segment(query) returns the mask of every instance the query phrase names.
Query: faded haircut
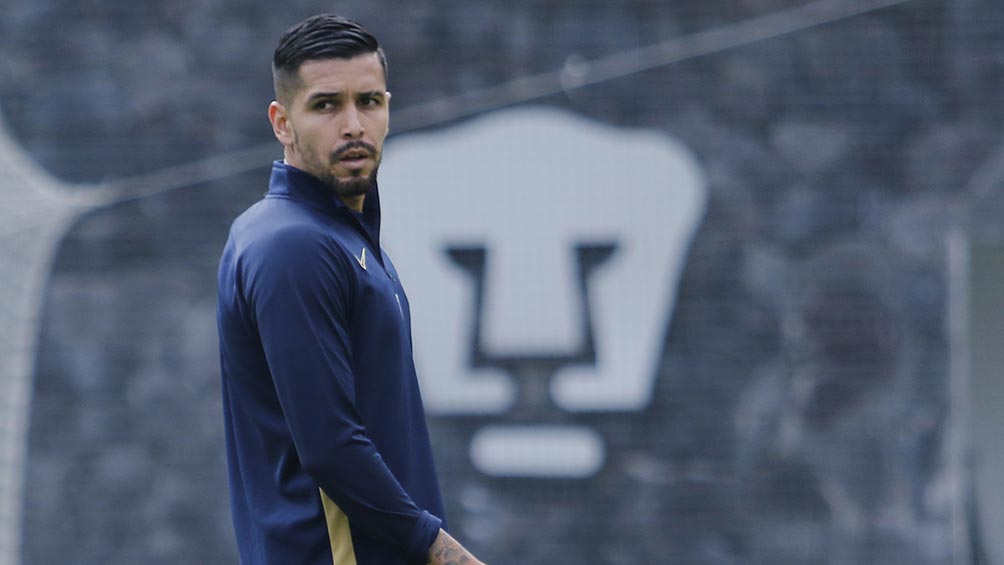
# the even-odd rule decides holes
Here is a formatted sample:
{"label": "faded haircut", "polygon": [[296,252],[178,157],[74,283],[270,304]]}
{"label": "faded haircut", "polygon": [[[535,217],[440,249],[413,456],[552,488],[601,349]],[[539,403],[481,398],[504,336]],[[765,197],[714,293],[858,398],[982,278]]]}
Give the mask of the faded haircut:
{"label": "faded haircut", "polygon": [[319,14],[308,18],[288,29],[282,37],[274,52],[272,65],[273,81],[277,99],[284,104],[289,103],[302,85],[298,70],[304,62],[312,60],[335,59],[349,59],[359,55],[377,53],[386,81],[387,75],[387,62],[383,51],[375,37],[357,23],[346,18],[332,14]]}

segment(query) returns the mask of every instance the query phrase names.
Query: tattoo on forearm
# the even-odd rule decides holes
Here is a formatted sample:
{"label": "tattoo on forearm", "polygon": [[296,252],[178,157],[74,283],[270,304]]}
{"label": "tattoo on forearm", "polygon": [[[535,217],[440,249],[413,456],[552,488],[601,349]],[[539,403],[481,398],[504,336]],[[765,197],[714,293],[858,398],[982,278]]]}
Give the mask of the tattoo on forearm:
{"label": "tattoo on forearm", "polygon": [[473,564],[475,562],[469,553],[455,540],[447,534],[439,536],[434,543],[430,551],[434,563],[445,565],[456,565]]}

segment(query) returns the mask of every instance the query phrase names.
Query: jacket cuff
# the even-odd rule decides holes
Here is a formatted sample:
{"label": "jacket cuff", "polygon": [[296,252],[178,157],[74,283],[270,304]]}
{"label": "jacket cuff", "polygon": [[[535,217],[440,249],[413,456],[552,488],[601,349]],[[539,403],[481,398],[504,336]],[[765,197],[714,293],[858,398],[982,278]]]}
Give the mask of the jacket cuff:
{"label": "jacket cuff", "polygon": [[439,531],[442,526],[442,520],[426,511],[423,510],[416,523],[413,527],[408,538],[406,548],[410,561],[424,564],[428,562],[429,551],[438,534]]}

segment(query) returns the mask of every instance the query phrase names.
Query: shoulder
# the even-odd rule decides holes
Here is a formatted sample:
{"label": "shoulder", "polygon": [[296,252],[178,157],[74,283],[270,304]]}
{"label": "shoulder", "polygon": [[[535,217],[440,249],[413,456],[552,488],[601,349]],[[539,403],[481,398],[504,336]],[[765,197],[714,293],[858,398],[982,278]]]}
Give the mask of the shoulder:
{"label": "shoulder", "polygon": [[349,253],[341,241],[341,231],[336,222],[319,217],[309,209],[281,199],[266,199],[255,204],[233,222],[230,237],[236,259],[243,267],[244,274],[251,277],[271,272],[301,273],[305,274],[338,271],[349,268]]}
{"label": "shoulder", "polygon": [[309,207],[286,199],[276,198],[266,198],[254,204],[234,221],[231,228],[231,238],[234,242],[238,253],[248,258],[271,258],[301,254],[312,254],[335,251],[339,248],[340,228],[334,220],[322,217]]}

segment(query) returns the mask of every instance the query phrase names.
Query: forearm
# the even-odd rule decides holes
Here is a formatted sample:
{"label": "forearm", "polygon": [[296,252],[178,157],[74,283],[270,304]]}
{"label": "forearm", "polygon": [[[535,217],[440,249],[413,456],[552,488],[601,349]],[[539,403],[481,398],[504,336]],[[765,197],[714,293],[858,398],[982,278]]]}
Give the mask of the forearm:
{"label": "forearm", "polygon": [[429,552],[429,565],[485,565],[476,558],[447,533],[446,531],[441,529]]}

